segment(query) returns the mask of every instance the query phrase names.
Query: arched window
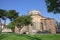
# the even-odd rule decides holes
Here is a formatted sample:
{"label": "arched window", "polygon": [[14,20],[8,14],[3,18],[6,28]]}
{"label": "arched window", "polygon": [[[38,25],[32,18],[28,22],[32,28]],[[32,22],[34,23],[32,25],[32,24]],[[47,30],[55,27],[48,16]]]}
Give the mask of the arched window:
{"label": "arched window", "polygon": [[46,20],[44,20],[44,26],[46,26]]}
{"label": "arched window", "polygon": [[36,23],[34,21],[32,25],[32,30],[36,30]]}
{"label": "arched window", "polygon": [[43,29],[43,23],[40,22],[40,31],[44,30]]}

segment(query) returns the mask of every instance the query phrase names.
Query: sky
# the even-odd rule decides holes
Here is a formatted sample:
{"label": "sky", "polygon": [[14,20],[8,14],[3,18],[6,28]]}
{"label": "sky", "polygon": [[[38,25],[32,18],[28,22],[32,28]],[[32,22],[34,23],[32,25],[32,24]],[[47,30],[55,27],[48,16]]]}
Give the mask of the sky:
{"label": "sky", "polygon": [[[46,17],[53,18],[57,21],[60,22],[60,14],[56,14],[50,13],[47,11],[47,9],[46,5],[45,0],[0,0],[0,9],[11,10],[15,10],[20,13],[18,14],[21,15],[27,15],[29,11],[33,10],[37,10],[40,11],[42,16]],[[7,18],[7,22],[6,23],[8,24],[10,22]],[[3,21],[2,20],[2,22],[3,22]]]}

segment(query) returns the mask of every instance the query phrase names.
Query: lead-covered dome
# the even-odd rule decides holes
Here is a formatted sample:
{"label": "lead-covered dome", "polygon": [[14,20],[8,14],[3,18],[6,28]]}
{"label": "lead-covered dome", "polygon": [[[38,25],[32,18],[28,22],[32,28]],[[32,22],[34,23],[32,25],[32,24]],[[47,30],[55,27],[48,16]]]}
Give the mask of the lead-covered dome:
{"label": "lead-covered dome", "polygon": [[33,11],[30,11],[28,15],[37,15],[35,14],[41,15],[41,13],[40,12],[36,10],[31,10]]}

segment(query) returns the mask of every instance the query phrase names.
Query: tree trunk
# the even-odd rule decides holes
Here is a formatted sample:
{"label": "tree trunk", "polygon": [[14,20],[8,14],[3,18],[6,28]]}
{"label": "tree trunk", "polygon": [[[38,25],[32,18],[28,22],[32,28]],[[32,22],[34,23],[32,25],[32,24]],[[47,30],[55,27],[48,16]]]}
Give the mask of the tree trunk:
{"label": "tree trunk", "polygon": [[2,27],[1,18],[0,19],[0,27]]}
{"label": "tree trunk", "polygon": [[19,30],[19,34],[21,34],[21,29],[24,27],[20,27]]}
{"label": "tree trunk", "polygon": [[27,25],[27,31],[29,35],[29,25]]}
{"label": "tree trunk", "polygon": [[14,33],[14,29],[12,29],[13,34]]}
{"label": "tree trunk", "polygon": [[19,34],[22,34],[20,33],[21,29],[19,27]]}
{"label": "tree trunk", "polygon": [[4,20],[4,28],[6,28],[6,20]]}
{"label": "tree trunk", "polygon": [[1,17],[0,19],[0,25],[1,23]]}
{"label": "tree trunk", "polygon": [[2,30],[2,28],[1,17],[0,19],[0,34]]}
{"label": "tree trunk", "polygon": [[19,28],[19,34],[21,34],[21,30],[22,28],[23,27]]}

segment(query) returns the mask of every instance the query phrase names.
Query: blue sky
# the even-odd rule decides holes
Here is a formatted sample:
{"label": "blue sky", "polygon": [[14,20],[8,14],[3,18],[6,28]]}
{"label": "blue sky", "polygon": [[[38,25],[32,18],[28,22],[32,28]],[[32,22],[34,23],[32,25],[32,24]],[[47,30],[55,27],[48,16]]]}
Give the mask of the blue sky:
{"label": "blue sky", "polygon": [[[25,15],[30,11],[32,10],[36,10],[40,11],[42,16],[47,17],[53,18],[57,21],[60,22],[60,14],[56,14],[48,13],[47,11],[46,4],[44,0],[0,0],[0,9],[10,10],[13,9],[17,11],[18,13],[19,11],[19,15]],[[8,19],[6,23],[7,23],[8,25],[9,21]]]}

